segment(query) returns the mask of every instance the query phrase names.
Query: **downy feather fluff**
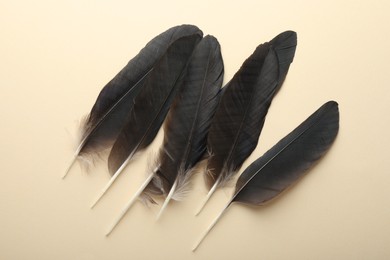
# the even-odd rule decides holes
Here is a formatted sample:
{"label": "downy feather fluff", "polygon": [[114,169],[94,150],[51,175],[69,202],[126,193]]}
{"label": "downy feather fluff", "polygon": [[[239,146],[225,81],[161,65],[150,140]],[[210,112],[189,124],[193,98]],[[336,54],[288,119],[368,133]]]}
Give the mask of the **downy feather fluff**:
{"label": "downy feather fluff", "polygon": [[125,118],[133,105],[133,100],[144,84],[146,79],[159,59],[163,56],[171,44],[180,38],[192,35],[202,36],[202,32],[195,26],[189,25],[180,25],[172,28],[157,36],[153,39],[132,59],[127,64],[101,91],[91,111],[81,126],[81,135],[80,142],[73,159],[64,176],[64,178],[77,157],[82,158],[93,156],[108,148],[112,145],[116,138],[125,121]]}
{"label": "downy feather fluff", "polygon": [[173,199],[178,200],[185,194],[191,174],[195,165],[202,157],[206,151],[207,137],[208,131],[219,100],[219,94],[223,79],[223,63],[219,45],[217,40],[211,36],[206,36],[199,44],[195,50],[189,65],[189,72],[184,82],[183,87],[170,112],[164,125],[164,141],[159,153],[157,164],[159,166],[152,183],[146,188],[145,193],[148,193],[151,189],[157,194],[167,196],[170,191]]}
{"label": "downy feather fluff", "polygon": [[161,125],[165,118],[172,102],[181,85],[181,83],[186,72],[187,64],[196,45],[202,38],[198,33],[194,35],[183,37],[172,43],[165,53],[153,68],[139,93],[133,100],[134,105],[125,119],[125,123],[116,140],[112,148],[108,158],[108,164],[109,172],[113,175],[108,183],[102,191],[92,207],[108,189],[131,159],[135,154],[148,146],[153,140],[157,134]]}
{"label": "downy feather fluff", "polygon": [[205,177],[209,192],[208,196],[200,209],[201,210],[207,201],[216,189],[223,186],[230,180],[253,151],[257,145],[258,141],[265,119],[267,113],[273,98],[281,86],[286,76],[290,64],[293,60],[297,42],[296,32],[287,31],[277,36],[269,42],[259,45],[253,54],[245,61],[240,69],[234,76],[230,82],[224,87],[224,92],[212,123],[208,137],[208,150],[211,155],[208,160],[207,171]]}
{"label": "downy feather fluff", "polygon": [[220,214],[209,227],[203,237],[193,249],[195,250],[204,237],[212,228],[227,209],[234,202],[238,202],[250,205],[263,205],[280,194],[299,180],[306,172],[313,165],[327,152],[337,135],[339,127],[339,115],[338,104],[333,101],[329,101],[322,106],[314,113],[294,130],[275,145],[261,157],[252,163],[241,175],[237,181],[235,191],[231,199]]}

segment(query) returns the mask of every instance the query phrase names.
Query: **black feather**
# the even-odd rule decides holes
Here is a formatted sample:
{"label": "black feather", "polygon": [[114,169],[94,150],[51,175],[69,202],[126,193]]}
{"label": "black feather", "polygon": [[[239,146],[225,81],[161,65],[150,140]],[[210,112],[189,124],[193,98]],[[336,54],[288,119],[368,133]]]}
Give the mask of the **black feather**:
{"label": "black feather", "polygon": [[237,182],[235,191],[231,199],[226,205],[219,215],[209,227],[193,249],[194,251],[204,238],[234,201],[251,205],[262,205],[274,198],[289,187],[298,181],[306,172],[313,165],[327,152],[334,141],[337,135],[339,127],[339,116],[338,103],[331,101],[326,103],[288,135],[281,140],[261,157],[254,162],[242,173]]}
{"label": "black feather", "polygon": [[75,154],[75,158],[78,156],[93,155],[112,145],[124,124],[126,116],[133,105],[133,100],[144,84],[146,79],[155,65],[165,53],[168,48],[177,40],[183,37],[194,35],[202,36],[202,32],[195,26],[189,25],[183,25],[174,27],[157,36],[148,43],[101,91],[90,113],[81,127],[81,140],[78,148]]}
{"label": "black feather", "polygon": [[293,60],[296,47],[296,32],[287,31],[279,35],[269,42],[258,46],[254,53],[245,61],[240,69],[226,86],[212,124],[208,138],[208,150],[211,155],[208,161],[206,181],[211,193],[217,188],[223,186],[231,179],[254,149],[257,145],[259,136],[261,132],[267,112],[273,98],[277,92],[285,78],[290,64]]}
{"label": "black feather", "polygon": [[308,168],[309,168],[328,150],[335,139],[339,128],[339,118],[338,103],[331,101],[325,104],[288,135],[280,141],[261,157],[254,162],[242,173],[237,182],[236,189],[232,202],[240,202],[252,205],[262,205],[278,195],[301,178]]}
{"label": "black feather", "polygon": [[181,83],[186,72],[187,64],[196,45],[202,38],[198,35],[192,35],[177,40],[170,46],[165,54],[154,68],[150,75],[146,80],[145,85],[134,100],[134,105],[126,120],[125,124],[113,146],[109,156],[108,163],[110,173],[113,174],[127,161],[137,152],[147,147],[153,140],[157,134],[167,114],[173,100],[182,84]]}
{"label": "black feather", "polygon": [[219,100],[219,94],[223,79],[223,63],[218,40],[211,36],[206,36],[198,45],[195,49],[188,68],[188,72],[178,96],[168,115],[164,128],[164,139],[163,144],[160,150],[157,162],[159,166],[152,183],[145,189],[145,193],[153,192],[167,196],[170,190],[174,188],[173,199],[179,199],[185,193],[192,169],[205,153],[206,149],[208,131]]}

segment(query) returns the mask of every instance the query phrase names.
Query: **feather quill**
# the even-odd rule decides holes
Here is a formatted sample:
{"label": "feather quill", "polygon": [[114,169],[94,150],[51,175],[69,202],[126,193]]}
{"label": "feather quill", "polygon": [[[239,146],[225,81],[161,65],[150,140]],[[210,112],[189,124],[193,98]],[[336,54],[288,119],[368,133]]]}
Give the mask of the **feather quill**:
{"label": "feather quill", "polygon": [[82,159],[95,155],[108,148],[112,145],[124,124],[126,116],[133,105],[133,100],[144,84],[146,79],[149,75],[155,65],[175,41],[183,37],[194,35],[202,36],[202,32],[195,26],[189,25],[181,25],[169,29],[153,39],[132,59],[127,64],[101,91],[91,111],[81,126],[81,138],[77,149],[63,177],[64,178],[77,158]]}
{"label": "feather quill", "polygon": [[178,95],[170,111],[164,124],[164,140],[157,159],[156,167],[130,202],[124,209],[112,228],[117,224],[137,197],[143,192],[142,197],[153,202],[152,196],[159,195],[169,196],[176,200],[181,199],[188,187],[190,178],[193,172],[193,168],[202,157],[206,151],[207,135],[219,98],[220,89],[222,84],[224,70],[220,47],[216,38],[207,35],[196,47],[188,67],[188,72]]}
{"label": "feather quill", "polygon": [[289,134],[281,140],[261,157],[252,163],[241,175],[237,181],[234,194],[217,218],[213,222],[193,249],[195,250],[207,234],[226,211],[232,203],[237,202],[252,205],[261,206],[275,197],[297,182],[315,162],[317,162],[329,149],[337,135],[339,127],[339,115],[338,104],[333,101],[329,101],[322,106],[314,113]]}
{"label": "feather quill", "polygon": [[181,85],[181,83],[186,72],[187,64],[196,45],[202,38],[198,33],[193,35],[184,37],[177,40],[168,48],[166,52],[154,67],[140,92],[134,99],[134,103],[133,107],[126,118],[125,123],[112,148],[108,158],[108,165],[109,171],[112,176],[109,182],[103,189],[94,203],[92,207],[96,204],[123,170],[135,154],[145,148],[152,142],[165,118],[172,102]]}
{"label": "feather quill", "polygon": [[267,113],[273,98],[281,86],[285,78],[294,56],[297,42],[296,32],[287,31],[280,34],[269,42],[259,45],[253,54],[245,61],[240,69],[226,86],[212,124],[208,138],[208,150],[211,155],[208,160],[207,171],[205,178],[209,191],[207,196],[197,213],[198,214],[203,208],[216,189],[225,186],[237,172],[243,163],[256,147],[265,119]]}

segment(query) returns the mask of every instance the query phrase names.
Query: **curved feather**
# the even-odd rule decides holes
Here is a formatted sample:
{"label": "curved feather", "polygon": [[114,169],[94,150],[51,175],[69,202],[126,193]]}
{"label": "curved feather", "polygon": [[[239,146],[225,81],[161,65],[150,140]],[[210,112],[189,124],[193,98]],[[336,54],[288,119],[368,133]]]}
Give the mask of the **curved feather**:
{"label": "curved feather", "polygon": [[195,26],[189,25],[182,25],[171,28],[154,38],[132,59],[127,64],[101,91],[90,113],[81,127],[81,140],[75,156],[83,156],[97,153],[112,145],[124,123],[124,119],[133,105],[132,101],[144,84],[146,79],[157,62],[161,58],[172,43],[183,37],[194,35],[202,36],[202,32]]}
{"label": "curved feather", "polygon": [[281,140],[262,156],[250,165],[241,175],[237,181],[236,185],[236,189],[231,199],[203,234],[203,235],[193,248],[193,251],[197,249],[200,244],[233,202],[238,202],[250,205],[262,205],[274,198],[299,180],[306,172],[313,165],[327,152],[334,141],[337,135],[339,127],[339,115],[338,104],[333,101],[329,101],[322,106],[288,135]]}
{"label": "curved feather", "polygon": [[224,89],[224,94],[211,128],[208,140],[208,149],[211,156],[208,161],[207,172],[205,176],[206,183],[209,189],[207,196],[196,214],[199,214],[217,188],[224,186],[236,173],[246,159],[253,151],[257,145],[258,139],[262,129],[267,112],[273,98],[283,83],[289,68],[290,64],[293,60],[297,43],[297,37],[295,32],[291,31],[287,31],[278,35],[268,43],[258,46],[254,53],[246,60],[240,69],[234,76]]}
{"label": "curved feather", "polygon": [[195,49],[188,68],[188,73],[184,81],[179,95],[169,113],[164,128],[164,139],[163,144],[160,150],[157,162],[159,166],[154,178],[150,185],[145,189],[144,194],[151,193],[155,195],[167,195],[174,185],[173,199],[180,199],[187,189],[188,182],[192,174],[192,170],[195,165],[202,157],[206,151],[207,137],[208,131],[219,100],[219,94],[223,79],[224,67],[219,44],[216,38],[207,35],[198,45]]}
{"label": "curved feather", "polygon": [[288,70],[290,64],[293,60],[296,47],[296,32],[288,31],[279,35],[269,42],[258,46],[254,53],[245,61],[240,69],[226,86],[226,89],[222,98],[211,127],[208,139],[208,149],[211,155],[208,161],[206,180],[208,187],[218,188],[225,185],[234,175],[257,145],[259,136],[261,132],[267,112],[273,98],[283,82]]}
{"label": "curved feather", "polygon": [[212,123],[208,137],[208,158],[205,179],[209,192],[195,215],[199,214],[217,188],[222,187],[232,178],[245,160],[252,152],[256,147],[268,108],[277,88],[278,70],[277,56],[269,44],[265,43],[257,47],[255,51],[243,64],[239,71],[235,74],[233,78],[223,89],[223,95]]}
{"label": "curved feather", "polygon": [[181,83],[185,74],[187,64],[196,45],[200,40],[200,35],[192,35],[180,39],[176,41],[170,46],[165,54],[155,67],[151,74],[146,80],[145,85],[134,100],[134,105],[126,120],[125,124],[113,146],[108,159],[108,165],[110,173],[113,174],[137,152],[145,148],[152,142],[165,118],[172,102],[177,92],[181,86]]}
{"label": "curved feather", "polygon": [[337,135],[339,127],[339,115],[338,104],[332,100],[326,103],[288,135],[281,140],[261,157],[254,162],[242,173],[237,182],[235,194],[231,202],[239,202],[254,205],[262,205],[278,195],[301,178],[312,165],[321,158],[330,147]]}

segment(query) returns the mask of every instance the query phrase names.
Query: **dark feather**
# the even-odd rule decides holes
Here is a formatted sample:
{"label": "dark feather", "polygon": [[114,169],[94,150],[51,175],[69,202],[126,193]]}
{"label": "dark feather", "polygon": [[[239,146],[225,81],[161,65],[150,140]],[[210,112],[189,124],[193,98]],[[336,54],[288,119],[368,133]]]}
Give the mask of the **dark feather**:
{"label": "dark feather", "polygon": [[171,44],[180,38],[192,35],[202,36],[202,32],[197,27],[190,25],[184,25],[171,28],[153,39],[104,87],[101,91],[90,113],[81,127],[81,140],[78,148],[75,154],[75,158],[79,156],[93,155],[105,149],[110,147],[113,143],[124,123],[124,119],[133,105],[133,100],[144,84],[146,79],[155,65],[165,53]]}
{"label": "dark feather", "polygon": [[192,170],[195,165],[202,157],[206,151],[207,135],[215,110],[219,100],[219,94],[223,79],[223,63],[219,45],[217,39],[211,36],[206,36],[197,46],[190,61],[187,74],[179,95],[169,113],[164,128],[164,140],[163,145],[160,150],[157,162],[159,166],[152,183],[146,188],[145,193],[153,189],[154,193],[158,193],[167,196],[170,190],[174,188],[173,199],[179,199],[185,192]]}
{"label": "dark feather", "polygon": [[225,87],[226,89],[216,112],[210,131],[208,138],[208,149],[211,156],[208,161],[206,180],[208,187],[213,189],[223,186],[231,179],[255,148],[264,123],[265,118],[272,100],[282,83],[287,73],[290,64],[293,60],[296,47],[296,32],[287,31],[279,35],[269,42],[258,46],[254,53],[245,61],[240,69]]}
{"label": "dark feather", "polygon": [[275,197],[302,177],[305,172],[309,168],[328,150],[335,139],[339,128],[339,114],[337,102],[330,101],[320,108],[293,131],[279,142],[261,157],[251,164],[242,174],[237,181],[235,194],[232,202],[240,202],[252,205],[261,205]]}
{"label": "dark feather", "polygon": [[196,45],[202,38],[198,35],[192,35],[180,39],[174,42],[168,49],[166,53],[160,60],[146,80],[145,85],[134,100],[134,105],[126,120],[125,124],[113,146],[109,156],[108,163],[110,173],[113,174],[137,152],[147,147],[153,140],[158,132],[161,125],[180,86],[186,71],[187,64]]}
{"label": "dark feather", "polygon": [[331,101],[325,104],[320,108],[288,135],[281,140],[261,157],[254,162],[242,173],[237,182],[236,189],[232,198],[213,222],[206,231],[193,249],[194,250],[198,247],[201,242],[233,202],[238,202],[250,205],[262,205],[274,198],[289,187],[297,182],[306,172],[313,165],[327,152],[334,141],[337,135],[339,127],[339,116],[338,103]]}

